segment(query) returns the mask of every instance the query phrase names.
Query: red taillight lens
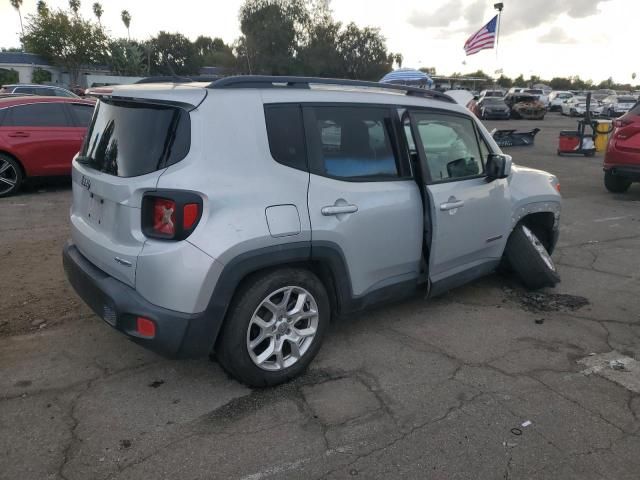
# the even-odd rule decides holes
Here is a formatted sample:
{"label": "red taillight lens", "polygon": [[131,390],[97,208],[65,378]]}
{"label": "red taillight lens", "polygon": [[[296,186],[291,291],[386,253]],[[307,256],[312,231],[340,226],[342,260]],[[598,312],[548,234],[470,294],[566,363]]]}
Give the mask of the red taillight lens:
{"label": "red taillight lens", "polygon": [[613,121],[613,123],[614,127],[618,127],[619,128],[627,126],[633,123],[632,121],[624,119],[617,119]]}
{"label": "red taillight lens", "polygon": [[198,219],[199,213],[199,205],[195,203],[190,203],[183,206],[183,229],[187,230],[191,229],[195,224]]}
{"label": "red taillight lens", "polygon": [[153,199],[153,229],[155,232],[167,235],[174,235],[176,231],[176,205],[174,201],[158,198]]}
{"label": "red taillight lens", "polygon": [[155,336],[156,330],[155,323],[151,320],[144,317],[136,317],[136,332],[142,336],[151,338]]}

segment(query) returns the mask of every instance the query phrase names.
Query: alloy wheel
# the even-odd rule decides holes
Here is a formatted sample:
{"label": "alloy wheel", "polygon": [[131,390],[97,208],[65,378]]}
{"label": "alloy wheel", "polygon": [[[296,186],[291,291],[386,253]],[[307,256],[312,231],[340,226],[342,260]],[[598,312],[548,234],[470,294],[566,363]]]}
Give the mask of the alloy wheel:
{"label": "alloy wheel", "polygon": [[270,371],[278,371],[290,367],[299,361],[309,349],[318,330],[319,314],[316,300],[311,293],[302,287],[289,286],[274,291],[264,298],[253,314],[248,326],[246,338],[246,345],[250,356],[255,365],[262,369]]}
{"label": "alloy wheel", "polygon": [[8,161],[4,159],[0,158],[0,194],[4,194],[10,191],[15,188],[18,180],[18,173],[14,165],[13,165]]}

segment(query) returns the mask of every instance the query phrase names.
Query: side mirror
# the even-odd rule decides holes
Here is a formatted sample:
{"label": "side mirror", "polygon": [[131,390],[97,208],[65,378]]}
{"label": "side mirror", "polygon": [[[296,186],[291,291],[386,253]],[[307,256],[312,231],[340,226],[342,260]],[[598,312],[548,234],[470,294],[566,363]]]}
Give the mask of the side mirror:
{"label": "side mirror", "polygon": [[509,177],[511,173],[512,161],[512,157],[508,155],[492,153],[487,156],[486,169],[488,181],[492,181],[497,179],[501,179]]}

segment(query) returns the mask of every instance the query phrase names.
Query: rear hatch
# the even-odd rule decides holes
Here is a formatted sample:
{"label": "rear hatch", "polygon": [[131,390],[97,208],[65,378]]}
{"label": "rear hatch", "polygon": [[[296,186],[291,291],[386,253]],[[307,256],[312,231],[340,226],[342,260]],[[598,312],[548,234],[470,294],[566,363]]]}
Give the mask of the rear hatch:
{"label": "rear hatch", "polygon": [[[202,88],[189,104],[163,100],[133,97],[141,92],[130,86],[127,91],[101,97],[98,103],[82,149],[74,161],[72,176],[73,202],[71,210],[72,239],[82,254],[106,273],[131,286],[135,286],[136,263],[146,239],[141,230],[141,207],[143,194],[156,188],[159,178],[167,167],[185,158],[189,151],[191,141],[190,110],[204,98],[206,91]],[[171,99],[171,90],[165,88],[162,92]],[[149,97],[147,89],[140,96]]]}

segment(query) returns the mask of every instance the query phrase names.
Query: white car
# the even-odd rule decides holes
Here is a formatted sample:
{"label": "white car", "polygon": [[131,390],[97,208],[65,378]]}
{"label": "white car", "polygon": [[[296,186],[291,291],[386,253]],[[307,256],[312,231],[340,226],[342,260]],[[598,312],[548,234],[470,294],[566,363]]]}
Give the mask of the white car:
{"label": "white car", "polygon": [[548,97],[542,89],[526,89],[521,93],[526,93],[534,95],[538,97],[538,100],[544,104],[545,108],[549,109],[549,99]]}
{"label": "white car", "polygon": [[618,117],[628,112],[636,103],[636,98],[631,95],[611,95],[602,100],[602,113],[610,117]]}
{"label": "white car", "polygon": [[553,91],[549,96],[549,111],[561,111],[563,103],[568,100],[574,97],[574,94],[568,91]]}
{"label": "white car", "polygon": [[[575,96],[562,103],[562,114],[570,116],[584,116],[586,112],[586,96]],[[602,108],[597,100],[591,99],[590,110],[592,116],[599,116],[602,112]]]}

